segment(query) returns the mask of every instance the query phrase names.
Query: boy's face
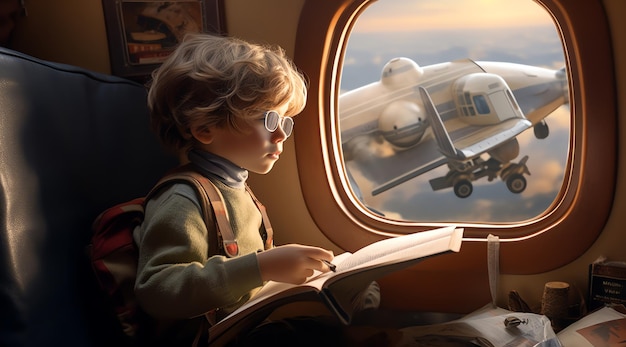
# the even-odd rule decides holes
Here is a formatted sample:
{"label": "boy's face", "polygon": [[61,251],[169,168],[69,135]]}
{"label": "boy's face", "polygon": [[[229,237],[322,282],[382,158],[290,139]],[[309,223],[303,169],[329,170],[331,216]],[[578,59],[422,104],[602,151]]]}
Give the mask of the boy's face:
{"label": "boy's face", "polygon": [[[287,137],[280,126],[273,132],[268,131],[265,127],[263,111],[261,112],[256,120],[249,124],[242,124],[241,131],[237,131],[228,127],[212,127],[210,130],[212,139],[209,143],[202,146],[203,149],[227,159],[239,166],[249,171],[261,174],[268,173],[273,167],[274,163],[278,160],[283,148],[283,142]],[[274,109],[282,116],[287,109],[287,105]]]}

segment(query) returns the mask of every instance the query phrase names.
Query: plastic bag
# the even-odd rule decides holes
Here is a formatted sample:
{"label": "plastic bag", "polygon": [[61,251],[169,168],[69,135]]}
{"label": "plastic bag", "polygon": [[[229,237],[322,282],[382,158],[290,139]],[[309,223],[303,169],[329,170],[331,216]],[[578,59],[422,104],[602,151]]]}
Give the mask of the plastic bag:
{"label": "plastic bag", "polygon": [[440,324],[408,327],[401,330],[402,338],[394,347],[424,346],[471,346],[500,347],[517,346],[540,347],[562,347],[551,325],[550,321],[546,316],[532,313],[515,312],[493,306],[490,304],[459,319]]}

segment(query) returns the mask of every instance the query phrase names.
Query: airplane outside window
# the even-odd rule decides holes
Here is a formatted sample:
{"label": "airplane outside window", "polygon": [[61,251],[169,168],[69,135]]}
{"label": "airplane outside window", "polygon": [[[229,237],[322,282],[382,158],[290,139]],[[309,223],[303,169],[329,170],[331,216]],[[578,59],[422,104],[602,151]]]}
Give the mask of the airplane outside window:
{"label": "airplane outside window", "polygon": [[531,0],[498,1],[424,1],[382,0],[373,3],[360,14],[349,37],[345,54],[338,101],[339,130],[347,180],[361,203],[373,212],[394,220],[428,222],[517,223],[535,218],[548,212],[562,188],[569,155],[570,121],[567,80],[562,42],[551,17],[541,6]]}

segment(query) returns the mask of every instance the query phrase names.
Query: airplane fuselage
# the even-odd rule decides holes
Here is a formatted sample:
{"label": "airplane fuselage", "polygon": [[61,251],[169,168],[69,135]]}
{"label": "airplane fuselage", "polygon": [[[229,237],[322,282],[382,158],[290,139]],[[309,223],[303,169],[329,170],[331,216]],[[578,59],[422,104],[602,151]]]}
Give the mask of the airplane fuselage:
{"label": "airplane fuselage", "polygon": [[419,143],[429,125],[417,88],[422,87],[427,89],[446,126],[456,127],[448,121],[459,118],[460,110],[453,91],[455,81],[472,74],[492,74],[501,77],[510,89],[524,116],[534,125],[540,122],[553,111],[568,100],[567,82],[563,71],[519,64],[509,63],[463,60],[437,64],[421,67],[412,60],[405,58],[397,58],[388,62],[383,69],[380,80],[341,94],[339,100],[339,115],[342,143],[346,144],[354,138],[365,135],[380,134],[398,148],[407,148]]}

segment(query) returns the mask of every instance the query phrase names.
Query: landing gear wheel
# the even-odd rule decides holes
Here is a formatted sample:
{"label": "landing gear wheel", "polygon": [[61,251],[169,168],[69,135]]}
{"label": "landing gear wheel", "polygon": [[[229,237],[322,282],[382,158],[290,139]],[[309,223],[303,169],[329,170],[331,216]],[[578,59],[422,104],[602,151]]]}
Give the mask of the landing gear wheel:
{"label": "landing gear wheel", "polygon": [[534,126],[533,129],[534,134],[537,139],[544,139],[548,137],[549,135],[549,128],[546,122],[545,121],[541,121]]}
{"label": "landing gear wheel", "polygon": [[525,178],[522,174],[512,174],[511,176],[507,178],[506,183],[508,189],[513,193],[518,194],[522,192],[526,189],[527,186],[527,182]]}
{"label": "landing gear wheel", "polygon": [[473,191],[473,187],[472,183],[468,180],[463,179],[454,184],[454,192],[457,197],[461,198],[465,198],[469,197],[472,193]]}

